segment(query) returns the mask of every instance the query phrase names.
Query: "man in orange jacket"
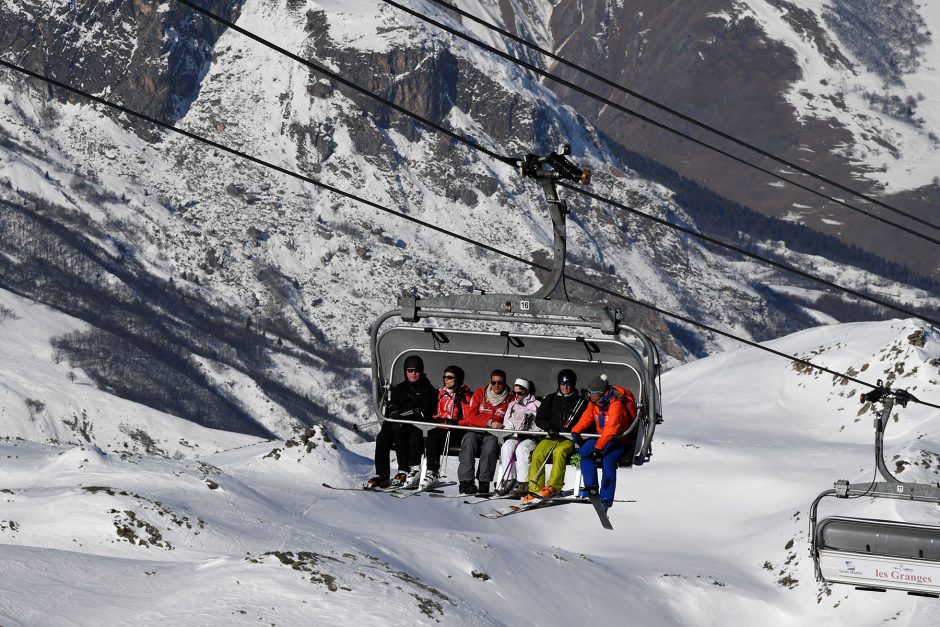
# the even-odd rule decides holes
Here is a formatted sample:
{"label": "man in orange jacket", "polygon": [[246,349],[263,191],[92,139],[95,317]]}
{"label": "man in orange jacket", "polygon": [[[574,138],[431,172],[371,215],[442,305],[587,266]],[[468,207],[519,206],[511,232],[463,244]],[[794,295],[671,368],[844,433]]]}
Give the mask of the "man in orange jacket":
{"label": "man in orange jacket", "polygon": [[[631,392],[623,387],[610,385],[605,374],[593,379],[588,385],[590,403],[571,432],[579,446],[580,464],[584,487],[581,495],[585,496],[592,491],[599,494],[601,502],[605,510],[612,506],[616,487],[616,473],[619,460],[626,453],[633,434],[632,427],[636,419],[637,411],[635,400]],[[601,438],[585,440],[580,435],[593,426]],[[598,465],[603,466],[603,477],[598,491]]]}

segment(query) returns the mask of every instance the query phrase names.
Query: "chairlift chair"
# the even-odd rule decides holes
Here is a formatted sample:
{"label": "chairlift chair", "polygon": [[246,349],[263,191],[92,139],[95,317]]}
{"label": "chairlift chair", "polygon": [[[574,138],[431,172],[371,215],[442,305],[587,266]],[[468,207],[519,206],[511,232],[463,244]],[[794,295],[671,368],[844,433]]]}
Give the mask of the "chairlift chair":
{"label": "chairlift chair", "polygon": [[[403,379],[403,361],[410,355],[420,356],[430,377],[437,377],[447,365],[458,364],[466,373],[466,383],[472,388],[484,385],[491,371],[500,367],[511,381],[520,376],[533,382],[538,395],[552,393],[557,387],[557,374],[566,367],[575,371],[581,384],[602,373],[607,374],[611,383],[629,389],[636,399],[638,412],[633,455],[627,456],[629,464],[649,461],[655,425],[662,421],[659,376],[661,367],[657,348],[646,334],[623,323],[621,311],[607,307],[597,308],[549,298],[564,276],[567,205],[558,198],[555,182],[562,178],[586,184],[591,175],[568,161],[569,147],[543,158],[529,154],[518,162],[521,175],[539,180],[546,195],[554,228],[554,257],[551,272],[543,287],[531,295],[469,293],[430,298],[403,296],[395,309],[382,314],[371,327],[371,340],[374,410],[378,421],[388,420],[384,408],[389,388]],[[427,320],[465,321],[463,326],[485,326],[486,330],[421,324]],[[427,432],[439,424],[430,422],[401,419]],[[491,430],[500,440],[519,431]],[[557,331],[553,334],[535,334],[534,327]],[[580,334],[570,335],[573,327]]]}
{"label": "chairlift chair", "polygon": [[876,436],[876,467],[883,481],[874,481],[868,484],[851,484],[843,479],[834,483],[834,488],[821,493],[812,504],[810,512],[810,542],[817,580],[832,584],[847,584],[863,590],[884,592],[889,589],[904,591],[911,595],[940,597],[940,526],[915,524],[899,521],[846,517],[829,517],[817,523],[817,511],[820,501],[825,497],[893,499],[940,504],[940,489],[939,485],[900,482],[888,470],[883,457],[883,433],[895,402],[904,407],[913,397],[904,390],[893,390],[883,387],[879,380],[878,387],[864,396],[862,401],[883,402],[883,410],[874,420]]}

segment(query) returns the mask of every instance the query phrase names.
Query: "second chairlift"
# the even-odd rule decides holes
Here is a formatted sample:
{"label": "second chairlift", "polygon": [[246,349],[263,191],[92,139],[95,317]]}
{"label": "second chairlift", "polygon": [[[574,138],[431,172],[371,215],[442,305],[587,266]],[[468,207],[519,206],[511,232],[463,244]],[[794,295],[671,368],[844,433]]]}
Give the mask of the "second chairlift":
{"label": "second chairlift", "polygon": [[885,388],[879,379],[877,388],[862,396],[862,402],[882,403],[882,410],[874,420],[875,437],[875,463],[882,480],[863,484],[851,484],[845,480],[835,481],[834,488],[823,492],[814,501],[810,510],[810,542],[817,580],[831,584],[849,584],[861,590],[881,592],[891,589],[905,591],[910,595],[940,597],[940,526],[879,519],[838,516],[825,518],[817,523],[817,511],[821,500],[827,497],[842,499],[869,498],[923,502],[940,505],[940,485],[900,482],[889,470],[884,461],[884,431],[895,403],[905,408],[910,400],[915,400],[907,391]]}

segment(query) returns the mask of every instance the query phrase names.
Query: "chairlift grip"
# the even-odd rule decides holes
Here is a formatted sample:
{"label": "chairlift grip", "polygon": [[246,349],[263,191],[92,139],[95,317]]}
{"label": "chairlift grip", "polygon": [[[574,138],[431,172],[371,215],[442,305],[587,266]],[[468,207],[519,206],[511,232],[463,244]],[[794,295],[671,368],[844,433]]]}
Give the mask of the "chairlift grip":
{"label": "chairlift grip", "polygon": [[418,314],[417,299],[413,296],[404,296],[399,299],[399,314],[403,320],[414,323],[418,321],[419,318]]}

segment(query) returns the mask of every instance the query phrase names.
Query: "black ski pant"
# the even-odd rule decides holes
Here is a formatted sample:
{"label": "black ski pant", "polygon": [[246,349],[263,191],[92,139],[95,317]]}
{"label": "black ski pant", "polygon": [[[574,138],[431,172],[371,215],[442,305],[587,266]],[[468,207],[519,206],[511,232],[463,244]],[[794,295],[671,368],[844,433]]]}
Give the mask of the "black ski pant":
{"label": "black ski pant", "polygon": [[413,467],[420,467],[423,444],[423,437],[420,429],[413,425],[400,423],[384,422],[376,439],[375,458],[376,475],[383,477],[390,477],[390,452],[393,447],[396,451],[398,470],[406,473]]}
{"label": "black ski pant", "polygon": [[462,430],[450,430],[437,428],[430,431],[425,440],[425,445],[427,464],[428,469],[439,473],[441,464],[441,457],[448,453],[444,448],[448,433],[450,433],[450,446],[456,446],[460,444],[461,438],[466,432]]}

